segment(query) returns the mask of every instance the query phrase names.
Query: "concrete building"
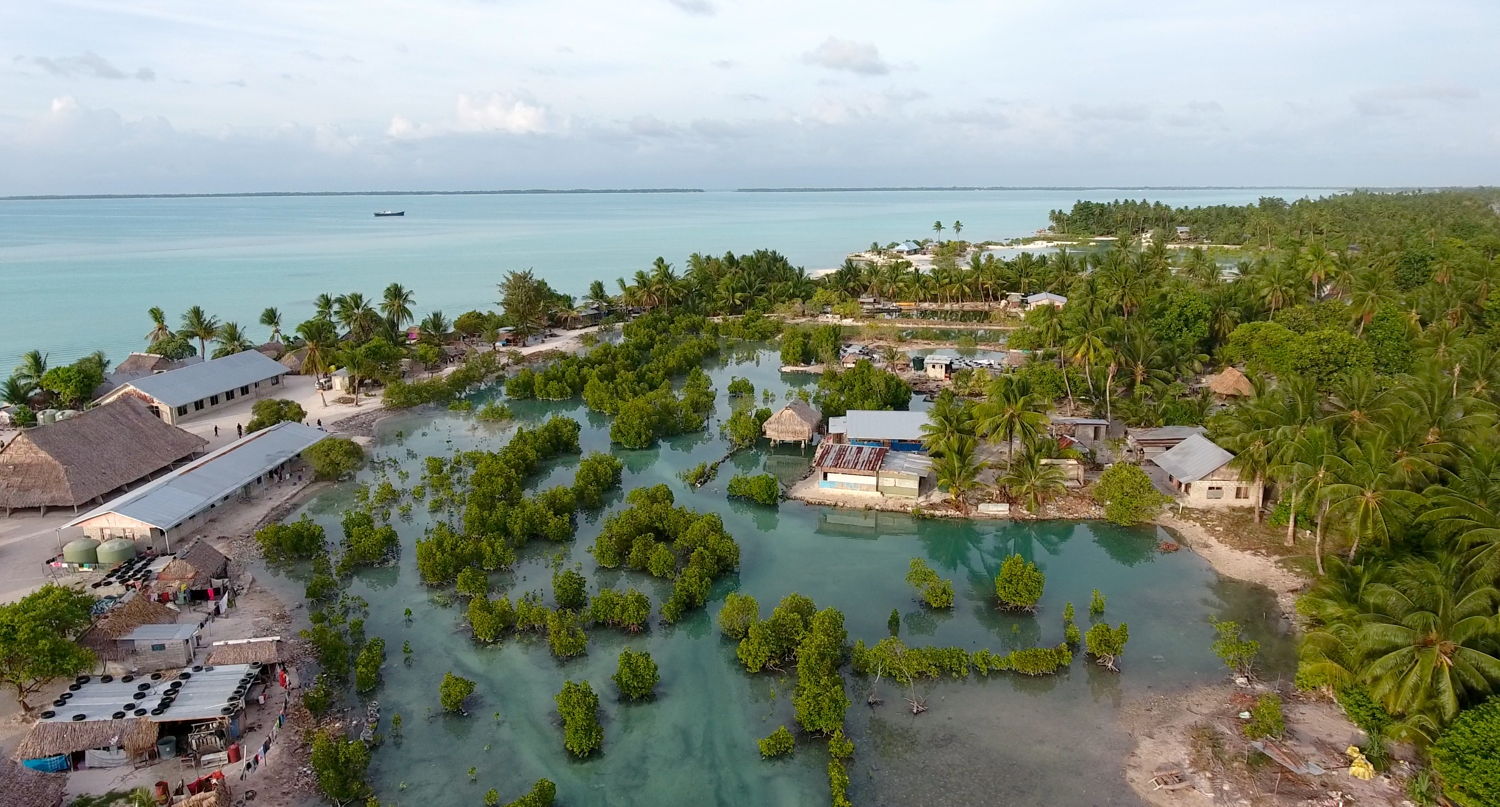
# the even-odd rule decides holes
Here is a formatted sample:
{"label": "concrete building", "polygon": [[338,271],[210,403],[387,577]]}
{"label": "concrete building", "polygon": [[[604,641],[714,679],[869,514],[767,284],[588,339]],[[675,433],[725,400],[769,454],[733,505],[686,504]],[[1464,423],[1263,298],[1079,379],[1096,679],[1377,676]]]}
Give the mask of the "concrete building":
{"label": "concrete building", "polygon": [[290,371],[279,362],[257,351],[251,350],[128,381],[100,399],[98,403],[105,404],[127,396],[143,400],[151,412],[167,423],[175,424],[197,417],[242,398],[260,398],[280,386],[282,377]]}
{"label": "concrete building", "polygon": [[927,456],[909,452],[893,451],[884,447],[824,442],[814,457],[814,470],[820,488],[912,499],[917,499],[925,488],[924,481],[930,473],[931,461]]}
{"label": "concrete building", "polygon": [[952,371],[956,358],[945,354],[932,354],[924,358],[924,372],[928,377],[940,380],[948,380],[952,375]]}
{"label": "concrete building", "polygon": [[850,410],[843,416],[829,418],[828,435],[832,442],[885,447],[897,451],[922,451],[922,426],[929,422],[926,412],[870,410]]}
{"label": "concrete building", "polygon": [[171,624],[144,624],[116,640],[123,646],[123,666],[137,672],[150,672],[183,667],[191,665],[197,649],[197,641],[202,627],[193,623],[175,623]]}
{"label": "concrete building", "polygon": [[1045,305],[1057,307],[1062,307],[1066,305],[1068,297],[1050,292],[1038,292],[1025,297],[1025,307],[1029,310]]}
{"label": "concrete building", "polygon": [[1193,434],[1184,439],[1174,447],[1155,457],[1152,462],[1167,473],[1169,482],[1176,491],[1184,505],[1197,508],[1258,507],[1262,499],[1263,486],[1254,479],[1247,479],[1229,465],[1235,456],[1200,434]]}
{"label": "concrete building", "polygon": [[288,469],[302,451],[328,436],[322,430],[292,422],[284,422],[243,437],[137,489],[120,496],[67,523],[63,528],[80,527],[87,536],[101,541],[121,537],[136,540],[146,550],[161,553],[172,551],[173,539],[195,531],[216,508],[228,504],[232,498],[246,498],[274,479],[274,475]]}

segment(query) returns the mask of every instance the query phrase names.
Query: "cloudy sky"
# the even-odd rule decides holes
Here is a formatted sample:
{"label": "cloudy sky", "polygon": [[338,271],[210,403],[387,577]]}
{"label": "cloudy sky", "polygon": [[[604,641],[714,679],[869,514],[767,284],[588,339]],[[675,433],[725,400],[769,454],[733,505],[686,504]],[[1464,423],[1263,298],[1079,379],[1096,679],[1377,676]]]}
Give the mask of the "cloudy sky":
{"label": "cloudy sky", "polygon": [[1493,79],[1500,74],[1500,4],[1493,0],[1177,2],[1136,3],[1042,0],[372,0],[42,0],[7,4],[0,30],[0,194],[406,189],[939,185],[1384,185],[1500,183],[1500,107]]}

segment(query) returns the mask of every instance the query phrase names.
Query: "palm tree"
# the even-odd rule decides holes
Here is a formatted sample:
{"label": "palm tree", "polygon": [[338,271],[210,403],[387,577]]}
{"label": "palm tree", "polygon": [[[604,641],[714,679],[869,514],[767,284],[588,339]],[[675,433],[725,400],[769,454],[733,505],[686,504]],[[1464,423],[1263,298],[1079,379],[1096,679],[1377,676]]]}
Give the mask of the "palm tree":
{"label": "palm tree", "polygon": [[598,279],[591,281],[585,299],[589,304],[596,307],[601,311],[607,312],[613,305],[613,299],[608,293],[603,282]]}
{"label": "palm tree", "polygon": [[315,317],[326,320],[332,321],[334,310],[337,304],[336,298],[328,293],[322,293],[317,296],[314,301],[315,313]]}
{"label": "palm tree", "polygon": [[255,349],[255,344],[236,322],[227,322],[219,326],[215,340],[218,346],[212,357],[216,359]]}
{"label": "palm tree", "polygon": [[1058,465],[1044,462],[1043,452],[1029,448],[1011,458],[997,483],[1006,490],[1011,498],[1021,503],[1028,512],[1035,513],[1049,500],[1062,493],[1066,488],[1066,476],[1064,470]]}
{"label": "palm tree", "polygon": [[1490,446],[1476,446],[1466,451],[1460,458],[1456,470],[1445,470],[1443,482],[1429,487],[1425,492],[1429,507],[1422,520],[1433,525],[1433,535],[1470,553],[1469,560],[1474,568],[1493,574],[1500,573],[1500,450]]}
{"label": "palm tree", "polygon": [[38,389],[36,385],[15,375],[0,380],[0,401],[8,405],[22,406],[27,405]]}
{"label": "palm tree", "polygon": [[336,319],[346,332],[357,341],[362,341],[370,336],[374,330],[374,322],[379,316],[362,293],[352,292],[336,298]]}
{"label": "palm tree", "polygon": [[373,342],[348,346],[338,352],[338,360],[348,373],[350,389],[353,396],[353,404],[357,407],[359,403],[359,391],[364,381],[374,378],[380,371],[380,366],[374,354]]}
{"label": "palm tree", "polygon": [[952,228],[955,238],[958,238],[962,231],[964,226],[962,222],[956,219],[953,223]]}
{"label": "palm tree", "polygon": [[[329,367],[329,362],[337,348],[338,336],[332,322],[328,319],[316,316],[298,325],[296,331],[303,341],[306,353],[304,359],[303,370],[320,380]],[[319,384],[320,397],[326,407],[326,397],[323,393],[322,385]]]}
{"label": "palm tree", "polygon": [[943,223],[939,220],[934,222],[931,229],[937,234],[939,241],[941,238],[941,234],[944,229]]}
{"label": "palm tree", "polygon": [[173,336],[171,331],[165,323],[165,315],[162,308],[154,306],[148,309],[148,313],[153,323],[153,329],[145,336],[148,346]]}
{"label": "palm tree", "polygon": [[944,389],[937,397],[928,413],[927,422],[922,425],[923,444],[927,451],[934,456],[942,455],[961,438],[975,436],[973,410],[967,401],[959,399],[951,389]]}
{"label": "palm tree", "polygon": [[1358,325],[1357,334],[1362,335],[1364,329],[1373,318],[1381,306],[1391,301],[1395,296],[1394,280],[1388,271],[1380,269],[1372,269],[1354,276],[1354,285],[1350,292],[1350,315]]}
{"label": "palm tree", "polygon": [[21,382],[38,388],[43,377],[49,369],[48,362],[49,354],[44,354],[34,349],[23,354],[21,362],[13,371],[12,376]]}
{"label": "palm tree", "polygon": [[221,325],[217,317],[207,314],[200,306],[194,305],[186,310],[182,317],[182,334],[187,337],[197,339],[199,343],[199,356],[208,356],[206,349],[207,342],[217,339]]}
{"label": "palm tree", "polygon": [[262,312],[259,319],[260,324],[271,329],[269,342],[282,342],[282,337],[281,328],[282,318],[281,314],[277,308],[273,307],[267,307]]}
{"label": "palm tree", "polygon": [[414,302],[414,293],[398,283],[391,283],[384,289],[382,301],[379,306],[380,310],[393,330],[398,330],[404,325],[413,320],[412,306]]}
{"label": "palm tree", "polygon": [[1422,502],[1421,496],[1398,485],[1399,470],[1393,465],[1393,456],[1382,434],[1367,440],[1345,440],[1342,451],[1330,458],[1332,482],[1324,487],[1323,494],[1328,500],[1327,517],[1343,521],[1351,542],[1348,556],[1353,560],[1363,537],[1386,546],[1402,534],[1414,511]]}
{"label": "palm tree", "polygon": [[985,465],[976,460],[976,441],[974,437],[960,436],[948,443],[943,453],[933,458],[933,466],[938,486],[949,493],[950,501],[963,515],[968,513],[968,496],[979,485],[978,478]]}
{"label": "palm tree", "polygon": [[1007,442],[1009,454],[1014,456],[1016,440],[1034,438],[1045,431],[1049,419],[1043,413],[1047,403],[1034,393],[1024,379],[1014,375],[1005,375],[994,380],[987,391],[987,399],[976,407],[978,433],[992,440],[998,439]]}
{"label": "palm tree", "polygon": [[420,341],[424,343],[440,346],[445,342],[451,329],[451,325],[440,310],[435,310],[423,319],[419,327]]}
{"label": "palm tree", "polygon": [[1439,725],[1453,719],[1463,705],[1477,702],[1500,687],[1500,658],[1495,657],[1495,616],[1500,597],[1491,575],[1468,569],[1459,553],[1445,552],[1434,558],[1414,557],[1397,563],[1392,569],[1389,582],[1376,583],[1367,590],[1364,600],[1367,610],[1358,629],[1359,643],[1366,661],[1361,676],[1373,697],[1395,715],[1426,715]]}

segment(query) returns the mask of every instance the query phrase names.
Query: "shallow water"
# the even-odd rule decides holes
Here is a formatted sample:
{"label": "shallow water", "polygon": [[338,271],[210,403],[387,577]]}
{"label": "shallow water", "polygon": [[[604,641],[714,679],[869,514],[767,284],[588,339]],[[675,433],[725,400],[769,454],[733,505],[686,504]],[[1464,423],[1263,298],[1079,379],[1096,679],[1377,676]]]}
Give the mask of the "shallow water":
{"label": "shallow water", "polygon": [[[910,716],[899,691],[883,683],[884,706],[865,707],[866,681],[848,676],[852,702],[847,723],[857,746],[851,795],[859,805],[1136,804],[1119,768],[1129,740],[1117,725],[1118,708],[1128,698],[1222,680],[1222,669],[1210,651],[1210,616],[1240,620],[1266,646],[1264,667],[1272,674],[1289,669],[1289,642],[1277,633],[1274,600],[1264,589],[1220,579],[1192,552],[1158,553],[1158,531],[1088,523],[965,522],[784,504],[777,510],[728,501],[723,489],[732,473],[768,469],[790,480],[802,474],[808,459],[795,449],[744,452],[721,468],[718,480],[693,492],[674,477],[679,470],[724,453],[715,428],[731,409],[722,391],[733,374],[783,393],[788,384],[816,383],[810,376],[778,376],[774,352],[741,351],[741,363],[713,362],[719,409],[713,433],[683,436],[652,450],[616,452],[626,463],[625,489],[666,482],[687,507],[720,513],[742,547],[741,571],[717,584],[710,606],[672,627],[655,626],[635,637],[604,629],[592,631],[587,656],[558,663],[540,637],[479,648],[468,640],[460,605],[440,603],[419,581],[411,548],[429,519],[398,522],[405,552],[398,567],[362,572],[350,588],[371,602],[367,631],[387,640],[388,660],[378,697],[385,715],[403,714],[404,740],[380,747],[372,772],[383,803],[478,803],[489,786],[514,799],[541,776],[557,782],[561,804],[786,805],[826,803],[826,754],[821,743],[801,742],[793,759],[760,761],[754,741],[783,724],[793,727],[793,676],[744,673],[712,622],[725,593],[737,589],[758,597],[764,613],[792,590],[844,611],[850,639],[882,639],[891,608],[900,610],[905,641],[1000,650],[1060,642],[1062,603],[1073,600],[1086,630],[1089,591],[1097,587],[1108,596],[1107,620],[1130,622],[1131,638],[1117,675],[1077,658],[1066,674],[1038,679],[1010,676],[923,685],[930,711]],[[402,414],[382,423],[376,453],[397,458],[417,481],[421,456],[503,444],[512,428],[476,424],[466,415],[443,411]],[[573,543],[529,546],[517,570],[493,576],[495,592],[550,591],[549,556],[561,553],[597,585],[641,588],[659,605],[669,588],[640,573],[597,569],[587,551],[601,524],[598,516],[581,520]],[[588,679],[602,699],[605,740],[604,755],[577,763],[564,752],[552,697],[566,679]],[[1012,551],[1036,560],[1048,575],[1046,594],[1036,616],[1003,615],[993,607],[992,575]],[[663,676],[655,702],[620,705],[610,679],[619,649],[649,649]],[[909,558],[920,556],[956,584],[958,603],[949,614],[924,611],[903,580]],[[583,451],[608,450],[607,421],[574,404],[512,403],[523,423],[561,412],[581,421]],[[437,715],[437,683],[448,670],[479,682],[469,718]],[[312,500],[305,509],[336,536],[338,513],[353,501],[347,484]],[[569,482],[577,458],[557,460],[532,487]],[[411,641],[414,660],[402,663],[401,642]]]}

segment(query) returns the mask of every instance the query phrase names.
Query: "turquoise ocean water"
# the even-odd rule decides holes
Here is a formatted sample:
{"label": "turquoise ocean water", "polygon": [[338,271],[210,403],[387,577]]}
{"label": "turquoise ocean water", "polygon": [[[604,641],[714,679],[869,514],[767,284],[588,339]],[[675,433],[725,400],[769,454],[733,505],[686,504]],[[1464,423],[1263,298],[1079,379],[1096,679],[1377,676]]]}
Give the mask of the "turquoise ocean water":
{"label": "turquoise ocean water", "polygon": [[[249,328],[254,339],[268,335],[255,321],[264,306],[278,306],[290,327],[310,316],[316,294],[358,291],[375,297],[387,283],[398,280],[415,291],[419,316],[437,308],[451,316],[494,305],[496,283],[506,270],[531,268],[561,291],[579,294],[593,278],[613,279],[647,267],[659,255],[681,268],[688,254],[775,248],[809,270],[837,266],[845,254],[872,243],[928,236],[934,219],[964,221],[964,236],[976,240],[1024,236],[1047,224],[1047,212],[1083,199],[1149,198],[1181,205],[1244,203],[1269,195],[1293,198],[1325,194],[1320,190],[1232,189],[1150,190],[1056,190],[627,194],[278,197],[0,201],[0,371],[28,349],[43,349],[58,364],[102,348],[116,361],[145,346],[149,306],[162,306],[174,327],[183,309],[194,304]],[[373,210],[406,210],[405,218],[374,219]]]}

